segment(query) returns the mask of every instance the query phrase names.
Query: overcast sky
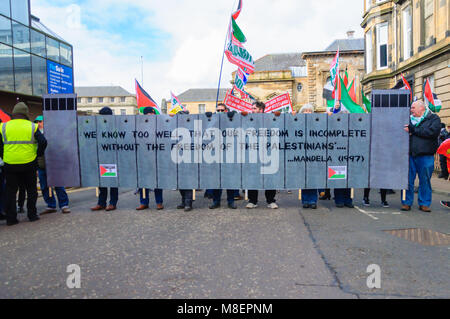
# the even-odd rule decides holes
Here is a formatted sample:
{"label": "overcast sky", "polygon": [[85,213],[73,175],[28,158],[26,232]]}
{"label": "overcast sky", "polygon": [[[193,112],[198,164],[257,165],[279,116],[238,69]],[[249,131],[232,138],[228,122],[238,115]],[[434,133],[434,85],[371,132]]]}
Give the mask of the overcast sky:
{"label": "overcast sky", "polygon": [[[75,86],[119,85],[135,94],[134,78],[141,82],[141,55],[144,62],[144,88],[159,104],[162,98],[170,98],[170,90],[178,95],[190,88],[217,88],[224,43],[230,14],[237,5],[238,0],[78,0],[31,0],[31,11],[46,25],[64,39],[73,45]],[[324,50],[333,40],[345,38],[348,30],[356,30],[356,37],[363,37],[361,26],[364,0],[243,0],[243,10],[237,22],[247,38],[246,47],[255,60],[267,54]],[[237,68],[225,59],[221,87],[230,87],[231,73]]]}

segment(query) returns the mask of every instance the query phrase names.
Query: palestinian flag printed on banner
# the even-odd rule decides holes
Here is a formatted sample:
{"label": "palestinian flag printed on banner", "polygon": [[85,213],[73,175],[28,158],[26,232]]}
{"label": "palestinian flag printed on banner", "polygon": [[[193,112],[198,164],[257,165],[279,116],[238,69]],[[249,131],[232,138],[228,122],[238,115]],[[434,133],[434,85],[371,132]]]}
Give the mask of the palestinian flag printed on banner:
{"label": "palestinian flag printed on banner", "polygon": [[100,164],[100,177],[105,177],[114,178],[118,177],[117,170],[117,165],[115,164]]}
{"label": "palestinian flag printed on banner", "polygon": [[424,95],[424,100],[426,105],[432,112],[436,113],[440,112],[440,111],[442,107],[442,103],[437,97],[437,95],[432,92],[431,86],[429,80],[430,79],[427,79],[424,85],[424,91],[423,89]]}
{"label": "palestinian flag printed on banner", "polygon": [[331,180],[338,180],[347,179],[347,166],[331,166],[329,167],[328,168],[328,179]]}
{"label": "palestinian flag printed on banner", "polygon": [[158,114],[162,114],[162,112],[159,106],[158,105],[151,97],[140,85],[137,80],[135,80],[136,94],[137,103],[137,107],[141,110],[141,108],[149,107],[153,107],[155,110],[157,115]]}

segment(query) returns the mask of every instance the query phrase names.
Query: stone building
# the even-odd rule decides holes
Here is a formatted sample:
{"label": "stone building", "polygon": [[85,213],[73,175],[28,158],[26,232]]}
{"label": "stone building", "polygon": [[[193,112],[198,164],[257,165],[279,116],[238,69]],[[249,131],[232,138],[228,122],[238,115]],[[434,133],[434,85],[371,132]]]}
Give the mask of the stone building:
{"label": "stone building", "polygon": [[[217,89],[190,89],[177,96],[183,106],[186,107],[190,114],[202,114],[206,112],[215,112],[216,108]],[[226,94],[229,89],[220,89],[219,94],[219,103],[224,101]],[[171,109],[171,103],[169,99],[167,102],[167,109]]]}
{"label": "stone building", "polygon": [[327,101],[324,96],[324,87],[327,86],[332,89],[330,72],[330,66],[339,47],[340,55],[340,60],[339,60],[341,76],[347,71],[349,78],[349,84],[353,79],[356,84],[356,102],[362,105],[362,99],[360,91],[360,81],[364,74],[364,39],[355,39],[353,30],[347,33],[347,39],[339,39],[335,41],[323,51],[309,52],[304,52],[301,56],[307,66],[307,87],[308,97],[307,102],[315,106],[318,112],[326,112]]}
{"label": "stone building", "polygon": [[391,1],[369,0],[364,0],[365,6],[362,25],[365,35],[366,60],[365,64],[366,74],[362,81],[366,91],[370,92],[374,89],[402,88],[401,76],[402,72],[411,85],[414,95],[419,98],[423,97],[423,85],[427,77],[434,92],[442,102],[443,108],[439,114],[444,123],[450,124],[450,5],[448,0],[395,0]]}
{"label": "stone building", "polygon": [[104,107],[110,107],[113,111],[115,115],[131,115],[138,114],[136,96],[130,93],[121,87],[119,86],[107,86],[105,87],[76,87],[75,89],[77,96],[77,102],[78,110],[88,113],[96,114]]}
{"label": "stone building", "polygon": [[[348,39],[336,40],[323,51],[297,53],[269,54],[255,61],[255,72],[250,76],[244,89],[257,99],[263,101],[267,101],[274,97],[288,92],[290,94],[292,103],[294,110],[299,110],[304,104],[309,103],[313,104],[318,112],[326,112],[326,100],[323,96],[324,87],[330,79],[330,65],[336,54],[338,45],[341,53],[340,58],[341,72],[344,72],[347,67],[350,80],[356,77],[358,84],[363,75],[364,69],[364,39],[353,39],[354,32],[348,32]],[[357,88],[357,96],[360,100],[360,94]],[[233,73],[233,81],[235,73]]]}

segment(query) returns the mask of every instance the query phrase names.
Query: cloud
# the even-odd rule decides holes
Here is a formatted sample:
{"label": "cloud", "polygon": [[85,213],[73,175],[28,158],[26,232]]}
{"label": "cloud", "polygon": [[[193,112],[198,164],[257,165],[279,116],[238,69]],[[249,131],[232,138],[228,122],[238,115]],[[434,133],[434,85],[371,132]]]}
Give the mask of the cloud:
{"label": "cloud", "polygon": [[[31,0],[32,13],[41,18],[42,22],[74,46],[74,68],[76,85],[119,85],[134,93],[134,78],[141,79],[140,56],[144,57],[144,86],[157,102],[169,97],[170,91],[179,94],[190,88],[203,87],[217,87],[226,32],[230,14],[237,1],[223,0],[167,0],[163,1],[111,0]],[[357,0],[342,1],[338,0],[244,0],[244,6],[238,23],[248,39],[246,46],[255,59],[271,53],[315,51],[323,49],[337,38],[345,38],[348,30],[356,30],[358,36],[362,36],[360,25],[364,2]],[[230,87],[231,74],[236,68],[225,59],[223,67],[222,87]],[[80,26],[73,28],[73,12],[67,8],[76,4],[80,9]]]}

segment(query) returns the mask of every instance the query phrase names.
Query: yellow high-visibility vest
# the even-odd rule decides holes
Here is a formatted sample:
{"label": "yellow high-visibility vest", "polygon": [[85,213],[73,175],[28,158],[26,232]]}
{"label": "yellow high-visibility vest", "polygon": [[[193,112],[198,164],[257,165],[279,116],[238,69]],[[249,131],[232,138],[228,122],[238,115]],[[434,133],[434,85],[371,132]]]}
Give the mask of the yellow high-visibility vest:
{"label": "yellow high-visibility vest", "polygon": [[2,135],[2,139],[4,146],[3,161],[8,164],[26,164],[35,160],[37,156],[37,143],[34,136],[38,128],[38,126],[30,121],[22,119],[17,119],[4,123],[0,123],[0,131]]}

